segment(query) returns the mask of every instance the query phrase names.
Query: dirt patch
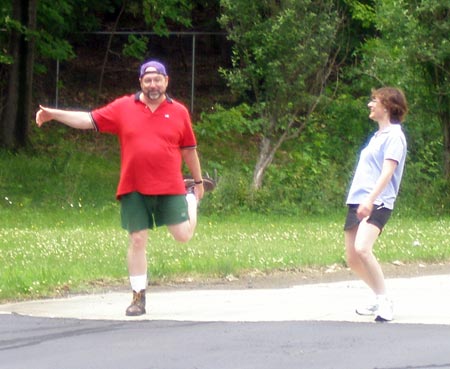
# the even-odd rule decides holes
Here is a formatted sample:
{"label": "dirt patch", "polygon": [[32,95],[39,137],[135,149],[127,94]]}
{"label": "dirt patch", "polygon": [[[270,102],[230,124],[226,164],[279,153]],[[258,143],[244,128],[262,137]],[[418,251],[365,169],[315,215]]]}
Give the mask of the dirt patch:
{"label": "dirt patch", "polygon": [[[358,279],[349,269],[338,265],[333,265],[325,268],[306,269],[286,271],[276,271],[268,273],[264,273],[260,271],[251,271],[239,276],[230,275],[223,278],[209,279],[197,279],[192,277],[150,285],[150,290],[196,289],[253,289],[276,288],[286,288],[294,285],[324,283]],[[450,274],[450,263],[428,264],[404,264],[400,262],[388,263],[382,265],[386,278],[402,278],[415,277],[429,275]]]}

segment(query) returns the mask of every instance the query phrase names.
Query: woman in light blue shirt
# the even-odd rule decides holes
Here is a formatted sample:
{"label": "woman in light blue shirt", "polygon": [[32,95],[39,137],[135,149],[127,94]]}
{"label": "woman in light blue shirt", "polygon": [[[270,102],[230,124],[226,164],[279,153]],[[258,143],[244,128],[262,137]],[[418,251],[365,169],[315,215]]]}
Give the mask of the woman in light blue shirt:
{"label": "woman in light blue shirt", "polygon": [[371,289],[374,293],[374,299],[368,305],[355,309],[358,314],[375,316],[375,321],[389,321],[393,319],[393,302],[387,297],[383,271],[373,253],[373,247],[377,238],[391,215],[398,192],[403,172],[407,149],[407,143],[401,126],[408,109],[406,99],[402,91],[396,88],[384,87],[372,92],[371,100],[368,104],[370,111],[369,118],[378,124],[378,129],[372,137],[366,147],[362,150],[347,197],[348,212],[344,228],[347,264]]}

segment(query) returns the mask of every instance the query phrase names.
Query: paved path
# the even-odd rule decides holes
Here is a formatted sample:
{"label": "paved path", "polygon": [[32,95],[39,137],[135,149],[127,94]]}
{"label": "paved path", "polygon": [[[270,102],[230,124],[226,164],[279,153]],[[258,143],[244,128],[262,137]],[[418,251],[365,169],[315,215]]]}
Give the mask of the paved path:
{"label": "paved path", "polygon": [[[0,314],[17,314],[38,317],[50,317],[98,320],[146,320],[216,322],[261,322],[308,321],[372,322],[372,317],[361,317],[354,313],[354,308],[370,296],[367,287],[360,281],[352,280],[342,282],[300,285],[288,288],[276,289],[208,290],[184,290],[164,292],[148,292],[147,305],[147,314],[140,317],[126,317],[123,312],[130,302],[131,294],[127,292],[114,292],[99,294],[75,296],[67,298],[23,302],[0,305]],[[392,323],[410,323],[450,325],[450,274],[409,278],[387,279],[387,285],[395,304],[395,319]]]}
{"label": "paved path", "polygon": [[292,369],[450,369],[450,274],[402,279],[391,279],[387,281],[390,292],[395,299],[396,317],[392,323],[375,325],[371,317],[360,317],[354,313],[354,308],[369,291],[360,281],[350,281],[297,286],[279,289],[213,290],[179,290],[168,292],[148,291],[148,314],[138,318],[125,318],[124,311],[130,300],[130,293],[115,292],[0,305],[0,369],[77,369],[82,368],[105,369],[276,369],[283,368]]}

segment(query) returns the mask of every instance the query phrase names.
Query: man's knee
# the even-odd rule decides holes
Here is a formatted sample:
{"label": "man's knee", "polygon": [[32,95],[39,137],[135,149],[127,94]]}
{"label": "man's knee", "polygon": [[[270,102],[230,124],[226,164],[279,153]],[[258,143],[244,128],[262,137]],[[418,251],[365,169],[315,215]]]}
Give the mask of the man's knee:
{"label": "man's knee", "polygon": [[138,231],[130,233],[130,247],[137,248],[145,248],[147,242],[148,234],[147,230],[140,230],[142,231]]}
{"label": "man's knee", "polygon": [[194,232],[191,225],[189,221],[187,221],[180,224],[174,225],[169,226],[169,231],[173,237],[176,241],[181,243],[185,243],[191,240],[193,236]]}

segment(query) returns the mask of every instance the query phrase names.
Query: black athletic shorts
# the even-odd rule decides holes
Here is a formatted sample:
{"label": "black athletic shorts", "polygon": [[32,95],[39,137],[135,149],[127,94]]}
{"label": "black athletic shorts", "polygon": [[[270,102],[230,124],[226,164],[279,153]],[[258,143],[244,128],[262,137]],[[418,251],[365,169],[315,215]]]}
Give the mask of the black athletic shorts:
{"label": "black athletic shorts", "polygon": [[[374,205],[372,212],[367,220],[367,222],[374,225],[379,228],[381,232],[384,227],[392,214],[392,210],[385,207],[382,203],[381,205]],[[357,216],[357,211],[359,204],[348,204],[348,211],[344,227],[344,230],[349,230],[358,225],[360,221]]]}

